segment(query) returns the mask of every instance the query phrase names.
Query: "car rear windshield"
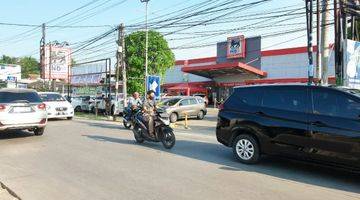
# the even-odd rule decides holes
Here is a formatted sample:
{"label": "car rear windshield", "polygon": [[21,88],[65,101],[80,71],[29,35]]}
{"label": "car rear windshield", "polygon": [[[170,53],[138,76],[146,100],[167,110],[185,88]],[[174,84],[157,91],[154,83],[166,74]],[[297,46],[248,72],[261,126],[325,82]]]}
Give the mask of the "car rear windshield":
{"label": "car rear windshield", "polygon": [[34,103],[38,103],[42,102],[38,94],[34,92],[0,92],[0,103],[14,103],[21,102]]}
{"label": "car rear windshield", "polygon": [[60,101],[66,101],[61,95],[57,94],[40,94],[41,99],[45,102],[49,102]]}

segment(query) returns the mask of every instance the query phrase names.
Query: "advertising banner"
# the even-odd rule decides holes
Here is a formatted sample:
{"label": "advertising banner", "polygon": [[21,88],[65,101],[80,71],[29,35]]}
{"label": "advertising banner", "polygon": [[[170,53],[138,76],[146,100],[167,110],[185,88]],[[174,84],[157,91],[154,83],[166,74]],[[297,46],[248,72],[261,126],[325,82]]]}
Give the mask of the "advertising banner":
{"label": "advertising banner", "polygon": [[239,35],[241,36],[229,37],[227,40],[227,58],[245,58],[245,38],[243,35]]}
{"label": "advertising banner", "polygon": [[351,40],[347,40],[347,50],[346,54],[347,62],[347,66],[346,70],[349,87],[360,89],[360,42],[355,41]]}
{"label": "advertising banner", "polygon": [[69,67],[71,63],[71,49],[65,47],[51,46],[49,45],[45,47],[45,66],[43,70],[44,74],[43,73],[43,78],[48,79],[60,79],[67,80],[68,78],[68,73]]}

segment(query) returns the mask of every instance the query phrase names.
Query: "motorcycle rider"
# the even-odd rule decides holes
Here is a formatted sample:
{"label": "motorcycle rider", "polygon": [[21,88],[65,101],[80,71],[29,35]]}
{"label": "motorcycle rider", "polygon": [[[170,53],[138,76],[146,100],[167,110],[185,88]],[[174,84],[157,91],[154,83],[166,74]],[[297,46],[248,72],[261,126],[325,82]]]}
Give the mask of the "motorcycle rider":
{"label": "motorcycle rider", "polygon": [[131,111],[135,110],[137,107],[142,105],[142,100],[141,102],[140,96],[138,92],[134,92],[132,96],[132,97],[129,98],[128,108],[132,110]]}
{"label": "motorcycle rider", "polygon": [[149,132],[149,134],[151,137],[155,137],[154,122],[154,120],[156,109],[155,93],[153,90],[149,90],[147,93],[146,98],[143,105],[143,113],[144,119],[147,123]]}

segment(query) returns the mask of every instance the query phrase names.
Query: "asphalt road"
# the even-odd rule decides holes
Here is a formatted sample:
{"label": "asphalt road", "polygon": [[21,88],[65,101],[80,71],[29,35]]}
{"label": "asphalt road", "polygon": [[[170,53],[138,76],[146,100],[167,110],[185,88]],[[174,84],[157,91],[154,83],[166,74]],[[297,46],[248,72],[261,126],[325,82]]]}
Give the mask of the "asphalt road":
{"label": "asphalt road", "polygon": [[266,158],[258,165],[243,165],[234,160],[231,150],[217,143],[213,134],[209,131],[205,134],[201,134],[201,129],[183,130],[176,131],[177,139],[176,146],[171,151],[165,150],[160,143],[146,143],[142,145],[136,144],[130,131],[122,129],[120,124],[76,120],[72,121],[50,121],[44,135],[40,137],[32,136],[25,132],[19,132],[1,133],[0,138],[0,180],[25,200],[58,199],[82,199],[86,200],[111,199],[152,199],[156,200],[181,199],[212,199],[257,200],[261,199],[288,200],[310,200],[314,199],[341,200],[360,200],[360,175],[354,173],[285,160],[272,158]]}

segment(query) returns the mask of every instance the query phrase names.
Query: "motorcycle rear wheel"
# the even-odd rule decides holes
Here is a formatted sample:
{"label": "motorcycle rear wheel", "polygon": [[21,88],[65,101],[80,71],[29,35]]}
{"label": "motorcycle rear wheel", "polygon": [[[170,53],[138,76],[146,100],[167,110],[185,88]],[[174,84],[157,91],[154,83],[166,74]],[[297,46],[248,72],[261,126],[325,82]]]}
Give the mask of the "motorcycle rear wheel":
{"label": "motorcycle rear wheel", "polygon": [[169,130],[165,129],[161,141],[163,145],[166,149],[171,149],[175,144],[176,140],[175,135],[172,130]]}

